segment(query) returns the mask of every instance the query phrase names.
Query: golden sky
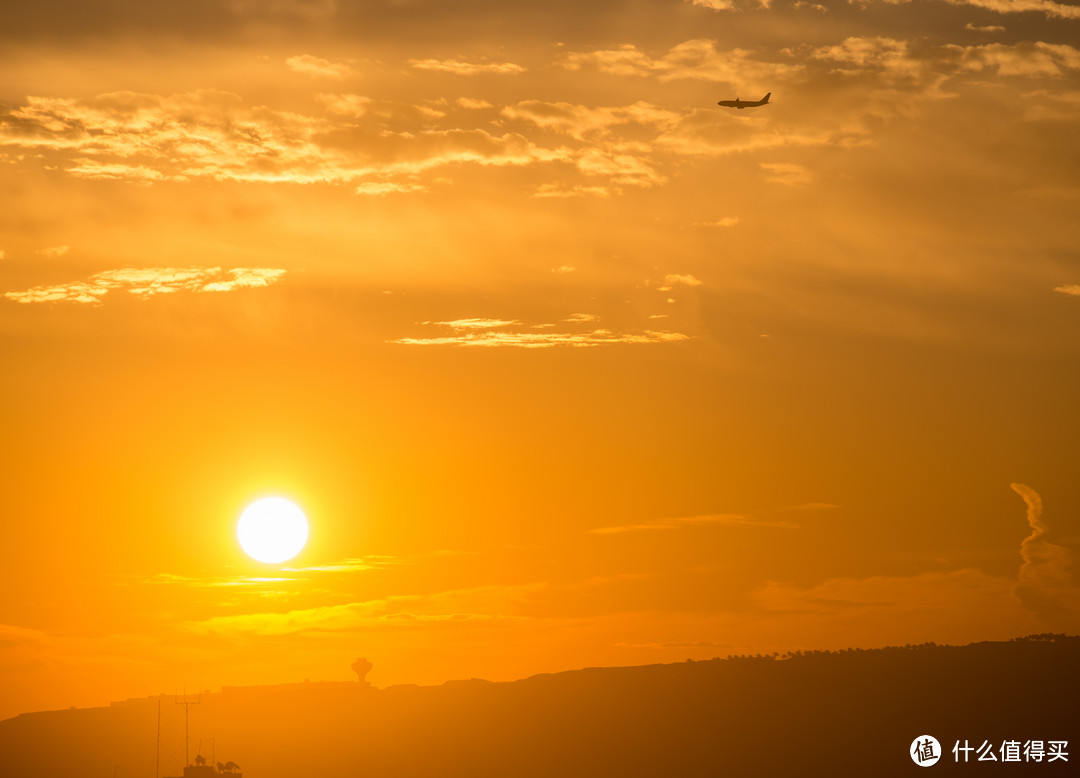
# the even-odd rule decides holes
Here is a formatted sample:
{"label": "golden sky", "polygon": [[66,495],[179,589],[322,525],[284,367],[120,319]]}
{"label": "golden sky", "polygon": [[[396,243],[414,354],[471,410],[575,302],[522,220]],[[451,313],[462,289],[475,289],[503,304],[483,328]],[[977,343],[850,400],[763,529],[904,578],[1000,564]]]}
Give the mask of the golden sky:
{"label": "golden sky", "polygon": [[[188,688],[352,678],[351,661],[368,656],[375,685],[473,677],[500,680],[591,665],[626,665],[792,649],[982,640],[1079,629],[1080,463],[1080,6],[1048,0],[490,2],[307,0],[45,0],[6,8],[0,34],[0,404],[3,410],[0,570],[0,716]],[[308,547],[291,562],[266,566],[243,555],[234,532],[242,508],[266,494],[294,499],[312,523]],[[769,91],[769,106],[738,111],[715,106],[719,99],[757,100]]]}

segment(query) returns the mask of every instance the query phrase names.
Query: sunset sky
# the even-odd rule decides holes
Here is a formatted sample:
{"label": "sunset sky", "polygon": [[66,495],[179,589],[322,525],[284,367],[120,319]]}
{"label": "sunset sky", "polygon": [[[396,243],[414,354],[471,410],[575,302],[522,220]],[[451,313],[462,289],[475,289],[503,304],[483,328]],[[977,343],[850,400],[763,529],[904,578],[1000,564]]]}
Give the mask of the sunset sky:
{"label": "sunset sky", "polygon": [[[795,649],[984,640],[1080,629],[1080,5],[1044,0],[693,0],[605,0],[590,3],[405,0],[46,0],[10,5],[0,15],[0,496],[0,717],[189,688],[355,678],[348,665],[365,655],[375,686],[475,677],[502,680],[593,665],[628,665]],[[270,566],[246,557],[235,537],[241,511],[268,494],[292,499],[310,520],[309,545],[292,561]],[[718,99],[757,100],[770,91],[770,105],[741,111],[716,106]]]}

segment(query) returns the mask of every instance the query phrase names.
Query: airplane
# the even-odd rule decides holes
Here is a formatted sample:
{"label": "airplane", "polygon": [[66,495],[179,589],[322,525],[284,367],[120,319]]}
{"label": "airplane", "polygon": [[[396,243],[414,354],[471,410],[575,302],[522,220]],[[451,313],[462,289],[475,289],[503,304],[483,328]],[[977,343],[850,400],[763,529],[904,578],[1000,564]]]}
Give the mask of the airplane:
{"label": "airplane", "polygon": [[738,97],[734,100],[721,100],[717,104],[724,107],[731,107],[739,109],[762,106],[768,104],[772,92],[768,92],[760,101],[741,101]]}

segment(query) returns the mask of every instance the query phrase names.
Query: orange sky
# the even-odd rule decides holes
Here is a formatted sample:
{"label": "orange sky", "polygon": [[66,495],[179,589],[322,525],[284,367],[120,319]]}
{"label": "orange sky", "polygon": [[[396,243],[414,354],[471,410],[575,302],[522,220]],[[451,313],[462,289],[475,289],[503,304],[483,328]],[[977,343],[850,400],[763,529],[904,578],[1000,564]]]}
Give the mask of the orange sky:
{"label": "orange sky", "polygon": [[[47,0],[10,9],[0,34],[0,302],[3,533],[0,554],[0,716],[196,687],[352,678],[351,661],[368,656],[375,685],[478,677],[499,680],[590,665],[640,664],[764,651],[990,639],[1080,629],[1077,368],[1080,351],[1080,7],[1048,0],[764,1],[541,3],[315,0],[163,2]],[[270,493],[295,499],[311,520],[310,544],[294,561],[268,567],[245,557],[234,536],[244,506]],[[716,107],[717,99],[758,99],[769,91],[770,106],[740,111]]]}

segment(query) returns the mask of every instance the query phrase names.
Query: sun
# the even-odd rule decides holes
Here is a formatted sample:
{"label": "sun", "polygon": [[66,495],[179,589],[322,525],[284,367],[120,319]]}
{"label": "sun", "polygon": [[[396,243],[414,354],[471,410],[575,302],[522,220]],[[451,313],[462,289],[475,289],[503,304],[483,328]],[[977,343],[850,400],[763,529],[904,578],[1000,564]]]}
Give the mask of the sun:
{"label": "sun", "polygon": [[260,562],[274,564],[286,561],[297,555],[305,546],[308,535],[308,523],[302,511],[294,503],[279,497],[267,497],[254,502],[242,514],[237,525],[237,534],[240,545],[249,556]]}

